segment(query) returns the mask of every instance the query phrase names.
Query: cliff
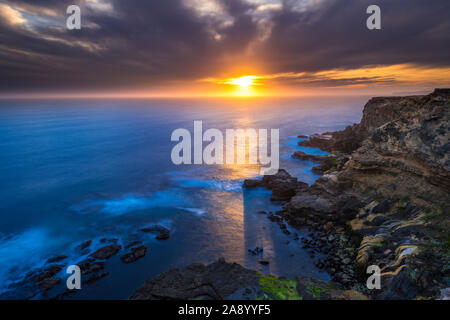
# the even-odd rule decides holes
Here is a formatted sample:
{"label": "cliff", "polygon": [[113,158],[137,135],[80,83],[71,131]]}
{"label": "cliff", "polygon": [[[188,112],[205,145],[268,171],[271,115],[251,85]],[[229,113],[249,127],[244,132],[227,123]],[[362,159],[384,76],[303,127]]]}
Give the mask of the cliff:
{"label": "cliff", "polygon": [[[374,298],[409,299],[421,296],[436,296],[443,287],[448,286],[449,266],[449,202],[450,183],[449,164],[450,136],[449,123],[450,89],[436,89],[432,94],[423,96],[373,98],[365,105],[361,122],[341,131],[315,135],[308,141],[298,144],[320,147],[336,154],[347,153],[348,158],[341,155],[342,162],[337,161],[313,186],[294,195],[280,214],[293,225],[309,227],[318,231],[320,235],[334,233],[347,234],[353,239],[352,243],[337,245],[328,267],[336,279],[350,286],[359,285],[363,288],[366,266],[379,265],[382,273],[382,289],[369,292]],[[349,265],[342,263],[342,257],[357,261]],[[342,254],[343,250],[353,246],[354,254]]]}

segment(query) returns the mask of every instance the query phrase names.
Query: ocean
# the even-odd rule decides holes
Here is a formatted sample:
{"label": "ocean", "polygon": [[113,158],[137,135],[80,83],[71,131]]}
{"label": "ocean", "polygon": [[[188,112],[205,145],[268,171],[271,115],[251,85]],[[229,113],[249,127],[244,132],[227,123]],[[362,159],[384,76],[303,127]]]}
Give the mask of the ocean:
{"label": "ocean", "polygon": [[[297,147],[297,136],[339,130],[360,120],[367,97],[317,97],[313,98],[169,99],[103,100],[0,100],[0,298],[27,298],[26,294],[18,289],[17,284],[32,270],[44,265],[47,259],[59,255],[66,255],[63,265],[75,264],[88,256],[75,249],[82,241],[91,240],[93,249],[102,247],[101,238],[116,238],[122,246],[131,241],[140,240],[148,247],[146,256],[132,264],[124,264],[119,259],[123,251],[106,261],[106,270],[110,275],[77,291],[72,297],[78,299],[126,299],[147,279],[174,267],[182,267],[194,262],[210,263],[220,257],[266,274],[281,276],[309,276],[329,281],[329,275],[314,266],[314,261],[293,237],[282,233],[277,224],[269,221],[260,211],[276,212],[283,204],[269,201],[270,191],[261,189],[242,190],[243,179],[259,177],[258,167],[247,165],[174,165],[171,160],[171,150],[176,143],[169,140],[174,129],[185,128],[192,132],[194,120],[202,120],[204,129],[263,128],[280,130],[280,166],[310,185],[319,177],[310,170],[314,164],[289,157],[296,149],[315,154],[327,154],[319,149]],[[152,234],[144,233],[139,229],[158,223],[170,230],[170,239],[157,241]],[[67,275],[64,269],[57,276],[64,280],[45,296],[34,296],[35,300],[64,292]],[[258,256],[251,255],[247,250],[262,247],[264,251]],[[307,237],[306,230],[291,231]],[[269,261],[267,266],[257,262],[261,259]]]}

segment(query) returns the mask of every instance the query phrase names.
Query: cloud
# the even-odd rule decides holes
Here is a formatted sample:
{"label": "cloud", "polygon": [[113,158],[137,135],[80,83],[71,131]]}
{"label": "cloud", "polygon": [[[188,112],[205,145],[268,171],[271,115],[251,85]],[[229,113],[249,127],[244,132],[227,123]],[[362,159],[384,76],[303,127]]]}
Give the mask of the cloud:
{"label": "cloud", "polygon": [[12,25],[19,25],[23,24],[27,21],[18,10],[16,10],[10,6],[9,6],[5,4],[0,4],[0,17],[9,24]]}
{"label": "cloud", "polygon": [[[40,0],[5,0],[0,6],[0,14],[7,23],[0,23],[0,91],[27,89],[94,90],[132,87],[149,88],[156,86],[194,82],[199,79],[236,77],[245,74],[306,74],[313,78],[303,80],[319,86],[331,83],[335,85],[366,81],[377,82],[372,76],[317,78],[317,74],[333,70],[360,70],[363,74],[368,66],[376,67],[406,64],[437,69],[450,66],[450,21],[447,16],[450,9],[449,0],[433,0],[425,3],[421,0],[400,1],[386,0],[377,1],[382,10],[382,30],[370,31],[365,26],[367,5],[372,4],[369,0],[171,0],[127,0]],[[74,2],[82,7],[82,30],[69,31],[65,29],[65,8]],[[294,85],[300,80],[287,77],[276,80]],[[17,28],[25,23],[30,28]]]}

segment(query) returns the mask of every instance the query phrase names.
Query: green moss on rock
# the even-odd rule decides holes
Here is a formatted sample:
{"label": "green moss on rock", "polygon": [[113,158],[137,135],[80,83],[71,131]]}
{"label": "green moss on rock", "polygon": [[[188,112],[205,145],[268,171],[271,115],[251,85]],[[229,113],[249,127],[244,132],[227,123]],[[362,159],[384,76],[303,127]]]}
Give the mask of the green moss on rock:
{"label": "green moss on rock", "polygon": [[296,280],[287,278],[279,278],[271,276],[264,276],[260,275],[260,285],[264,295],[261,299],[280,300],[302,300],[302,297],[298,295],[297,288],[297,284]]}

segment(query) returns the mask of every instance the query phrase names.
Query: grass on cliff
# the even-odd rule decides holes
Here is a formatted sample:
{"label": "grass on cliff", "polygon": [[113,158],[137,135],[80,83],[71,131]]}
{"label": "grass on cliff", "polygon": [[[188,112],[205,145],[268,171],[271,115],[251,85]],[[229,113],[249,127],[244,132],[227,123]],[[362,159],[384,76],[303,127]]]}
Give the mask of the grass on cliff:
{"label": "grass on cliff", "polygon": [[302,300],[302,297],[298,295],[297,288],[297,283],[295,280],[286,278],[280,279],[276,277],[260,275],[260,285],[263,292],[264,296],[259,298],[259,300],[267,299],[272,300]]}

